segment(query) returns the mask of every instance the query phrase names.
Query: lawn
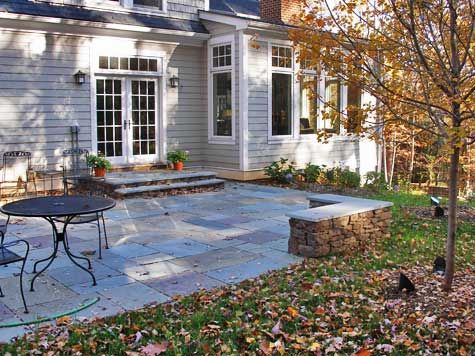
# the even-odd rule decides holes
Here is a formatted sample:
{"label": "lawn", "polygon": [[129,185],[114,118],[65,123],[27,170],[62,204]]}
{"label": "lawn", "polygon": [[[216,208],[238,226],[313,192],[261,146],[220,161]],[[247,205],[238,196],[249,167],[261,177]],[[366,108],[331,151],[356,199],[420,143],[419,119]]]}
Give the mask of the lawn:
{"label": "lawn", "polygon": [[[401,355],[429,352],[443,354],[475,354],[475,294],[473,290],[475,279],[474,250],[475,223],[460,222],[457,249],[457,277],[453,293],[445,294],[440,289],[441,278],[432,274],[432,262],[437,255],[444,255],[446,220],[425,220],[413,216],[403,207],[428,205],[428,196],[403,193],[383,193],[374,197],[394,202],[392,238],[369,246],[367,253],[357,253],[347,256],[316,259],[230,287],[178,298],[172,303],[82,324],[71,324],[68,318],[61,319],[58,326],[45,328],[36,333],[0,348],[0,354],[57,353],[61,354],[150,355],[187,355],[198,354],[221,355],[319,354],[330,353],[368,355],[382,354]],[[416,283],[417,292],[410,294],[398,293],[396,289],[398,274],[401,269]]]}

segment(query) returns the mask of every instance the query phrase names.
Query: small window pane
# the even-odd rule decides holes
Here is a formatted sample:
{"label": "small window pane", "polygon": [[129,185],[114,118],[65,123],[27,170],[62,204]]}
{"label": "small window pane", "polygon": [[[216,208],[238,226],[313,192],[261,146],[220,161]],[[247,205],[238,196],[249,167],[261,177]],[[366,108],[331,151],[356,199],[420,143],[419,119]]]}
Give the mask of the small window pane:
{"label": "small window pane", "polygon": [[232,79],[231,72],[227,72],[225,73],[217,73],[213,75],[213,114],[214,136],[232,136]]}
{"label": "small window pane", "polygon": [[138,58],[130,58],[130,70],[137,71],[138,69]]}
{"label": "small window pane", "polygon": [[102,111],[98,111],[97,114],[97,125],[99,126],[103,126],[104,124],[104,112]]}
{"label": "small window pane", "polygon": [[221,46],[217,46],[213,48],[213,67],[221,67],[228,66],[232,65],[232,49],[231,45],[223,45]]}
{"label": "small window pane", "polygon": [[272,135],[291,135],[292,120],[291,116],[292,108],[292,75],[288,74],[274,73],[272,75]]}
{"label": "small window pane", "polygon": [[110,69],[114,69],[117,70],[119,67],[119,61],[117,57],[110,57]]}
{"label": "small window pane", "polygon": [[104,92],[105,87],[104,82],[104,80],[97,80],[96,82],[96,86],[97,94],[103,94]]}
{"label": "small window pane", "polygon": [[108,62],[108,57],[106,56],[100,56],[99,59],[99,68],[104,69],[109,69]]}
{"label": "small window pane", "polygon": [[120,69],[123,70],[129,70],[129,59],[127,58],[120,58]]}
{"label": "small window pane", "polygon": [[157,72],[158,70],[158,61],[155,59],[150,59],[149,62],[149,70],[152,72]]}
{"label": "small window pane", "polygon": [[148,59],[139,58],[139,70],[142,71],[148,71]]}

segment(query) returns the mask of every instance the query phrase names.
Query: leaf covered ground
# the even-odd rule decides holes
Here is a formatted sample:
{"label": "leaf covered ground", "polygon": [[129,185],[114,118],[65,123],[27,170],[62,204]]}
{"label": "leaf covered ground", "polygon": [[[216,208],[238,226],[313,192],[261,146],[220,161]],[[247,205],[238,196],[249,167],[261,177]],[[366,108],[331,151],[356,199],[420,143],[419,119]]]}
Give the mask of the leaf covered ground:
{"label": "leaf covered ground", "polygon": [[[366,252],[346,256],[307,260],[300,264],[234,286],[177,298],[171,303],[88,323],[72,324],[67,318],[52,326],[46,327],[13,343],[0,347],[0,354],[142,355],[247,355],[354,354],[361,355],[456,354],[465,355],[475,354],[475,270],[474,249],[475,223],[460,222],[457,249],[457,274],[453,291],[449,294],[442,292],[440,286],[442,279],[432,273],[432,261],[444,251],[446,220],[420,219],[404,208],[427,205],[427,197],[401,193],[386,193],[375,197],[395,202],[392,237],[368,247]],[[416,291],[410,294],[400,293],[396,289],[399,271],[403,271],[416,284]]]}

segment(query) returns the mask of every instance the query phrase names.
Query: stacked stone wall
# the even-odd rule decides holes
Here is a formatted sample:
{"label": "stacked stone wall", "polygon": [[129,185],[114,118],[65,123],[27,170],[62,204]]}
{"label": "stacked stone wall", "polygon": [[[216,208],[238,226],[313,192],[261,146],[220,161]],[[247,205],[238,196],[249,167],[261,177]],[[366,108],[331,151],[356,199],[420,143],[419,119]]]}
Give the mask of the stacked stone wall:
{"label": "stacked stone wall", "polygon": [[371,242],[389,236],[389,231],[392,217],[390,208],[384,208],[347,216],[315,222],[300,220],[294,218],[290,219],[291,232],[289,242],[289,253],[306,257],[319,257],[331,254],[341,254],[364,249]]}

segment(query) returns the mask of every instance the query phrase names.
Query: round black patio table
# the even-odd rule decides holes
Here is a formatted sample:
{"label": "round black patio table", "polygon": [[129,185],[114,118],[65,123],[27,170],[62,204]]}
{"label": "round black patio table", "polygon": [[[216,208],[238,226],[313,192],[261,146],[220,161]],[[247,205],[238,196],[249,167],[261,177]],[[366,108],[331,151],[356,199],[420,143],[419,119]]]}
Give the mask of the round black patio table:
{"label": "round black patio table", "polygon": [[[45,267],[40,270],[33,278],[31,282],[31,291],[33,291],[34,282],[38,276],[44,272],[52,263],[57,256],[58,252],[59,243],[62,242],[67,256],[77,266],[91,275],[95,287],[96,281],[95,277],[91,271],[91,264],[88,258],[75,255],[70,251],[67,235],[67,227],[75,217],[82,215],[95,214],[114,208],[116,204],[114,200],[107,198],[91,196],[48,196],[21,200],[9,203],[0,208],[1,212],[9,216],[28,217],[37,217],[44,218],[52,225],[53,231],[54,249],[50,256],[35,263],[33,272],[36,272],[36,264],[48,261]],[[62,216],[64,219],[62,230],[59,230],[54,219]],[[81,265],[77,260],[85,260],[88,264],[89,270]]]}

